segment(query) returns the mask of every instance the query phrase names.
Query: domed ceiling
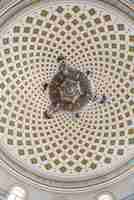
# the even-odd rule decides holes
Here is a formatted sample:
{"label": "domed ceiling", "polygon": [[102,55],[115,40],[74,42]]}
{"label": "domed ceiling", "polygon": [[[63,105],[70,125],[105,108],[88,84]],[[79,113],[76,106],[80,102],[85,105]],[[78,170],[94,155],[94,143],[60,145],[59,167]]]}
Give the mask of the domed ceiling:
{"label": "domed ceiling", "polygon": [[[0,139],[0,146],[1,150],[14,164],[15,170],[15,164],[31,173],[53,180],[75,181],[89,179],[93,179],[107,175],[121,168],[133,157],[134,151],[134,25],[133,20],[124,13],[113,7],[100,1],[69,1],[42,1],[28,6],[18,12],[3,25],[0,31]],[[88,78],[93,84],[93,90],[99,96],[106,95],[109,101],[101,103],[97,101],[89,101],[83,109],[78,112],[78,116],[75,119],[71,113],[60,111],[55,113],[52,118],[47,119],[44,114],[50,105],[49,91],[49,87],[43,87],[50,84],[59,67],[57,60],[60,55],[65,56],[67,65],[86,74]]]}

